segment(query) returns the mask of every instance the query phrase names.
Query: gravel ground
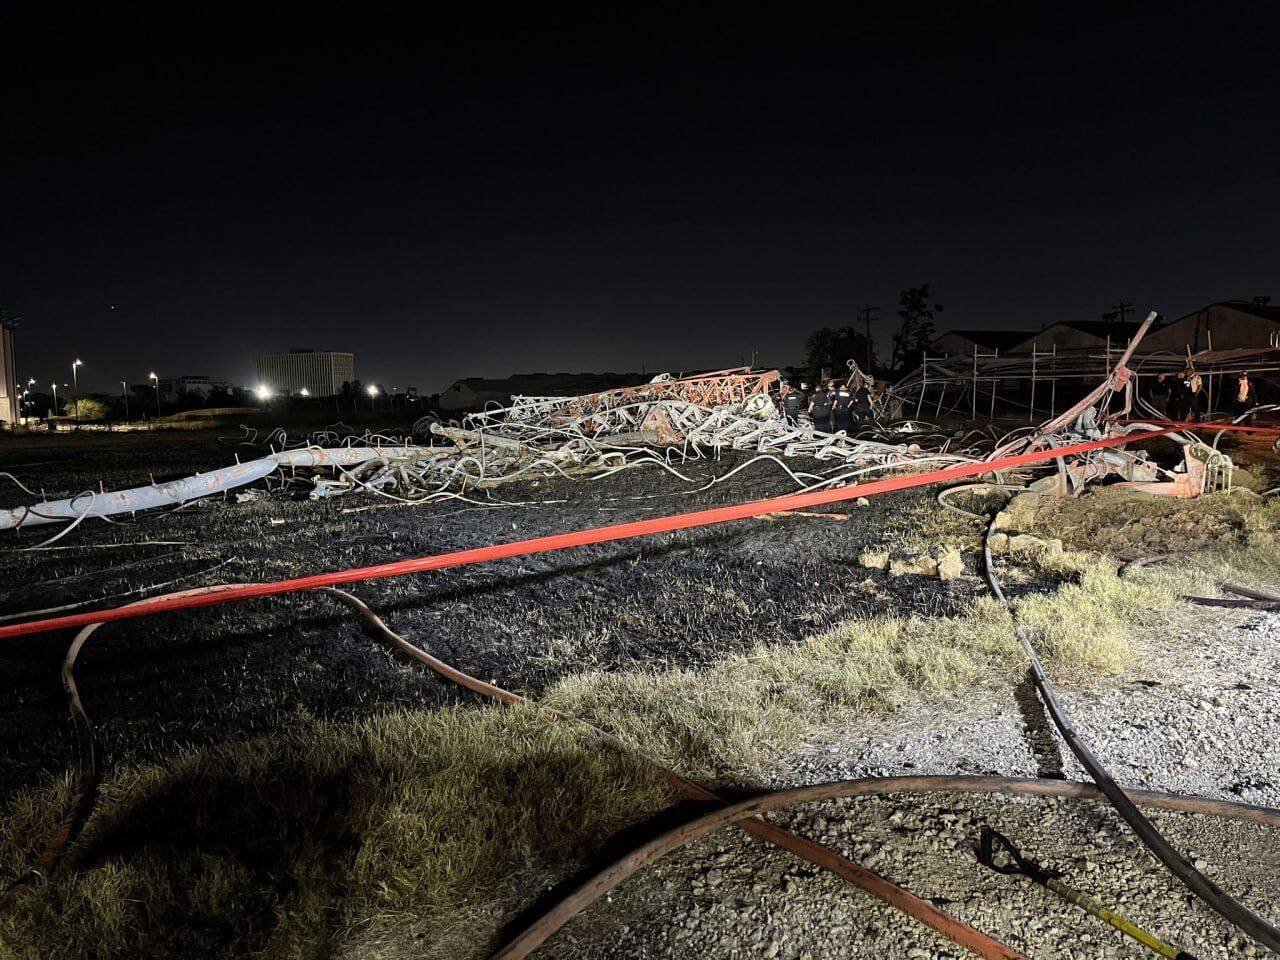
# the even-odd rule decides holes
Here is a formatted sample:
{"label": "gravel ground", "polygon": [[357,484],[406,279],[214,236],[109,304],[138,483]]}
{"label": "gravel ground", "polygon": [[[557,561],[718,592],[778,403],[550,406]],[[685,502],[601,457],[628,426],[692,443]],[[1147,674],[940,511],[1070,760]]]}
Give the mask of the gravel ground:
{"label": "gravel ground", "polygon": [[[1157,865],[1107,807],[1085,802],[943,796],[849,801],[810,805],[778,820],[831,846],[1034,958],[1148,957],[1150,952],[1024,879],[996,876],[975,863],[973,848],[982,824],[993,825],[1042,863],[1064,871],[1066,880],[1202,959],[1271,955],[1241,939]],[[909,958],[969,956],[927,929],[805,863],[734,831],[723,831],[634,877],[559,935],[544,954],[562,960],[657,957]],[[1279,806],[1280,697],[1273,682],[1280,665],[1280,615],[1188,610],[1178,629],[1147,639],[1146,657],[1119,684],[1059,691],[1080,732],[1122,783]],[[778,773],[778,786],[876,775],[947,773],[1036,775],[1061,761],[1042,744],[1009,691],[981,690],[961,702],[918,706],[811,751]],[[1218,883],[1273,920],[1280,911],[1280,830],[1197,816],[1158,813],[1152,817],[1173,843]],[[1081,779],[1084,772],[1069,757],[1066,774]]]}

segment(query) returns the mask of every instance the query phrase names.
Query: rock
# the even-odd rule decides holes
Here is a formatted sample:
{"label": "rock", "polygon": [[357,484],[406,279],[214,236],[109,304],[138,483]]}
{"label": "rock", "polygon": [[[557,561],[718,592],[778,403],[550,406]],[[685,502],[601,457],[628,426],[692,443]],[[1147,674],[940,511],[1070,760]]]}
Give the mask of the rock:
{"label": "rock", "polygon": [[960,552],[955,547],[946,547],[938,552],[936,560],[936,570],[938,578],[945,581],[955,579],[963,573],[964,567]]}
{"label": "rock", "polygon": [[721,870],[717,868],[713,868],[706,873],[705,878],[707,884],[713,886],[718,885],[724,876]]}
{"label": "rock", "polygon": [[888,566],[888,571],[891,576],[915,575],[932,576],[937,575],[938,563],[926,553],[915,557],[891,560]]}
{"label": "rock", "polygon": [[1008,510],[1002,510],[997,513],[992,522],[992,531],[998,531],[1007,530],[1013,528],[1013,516]]}
{"label": "rock", "polygon": [[991,534],[989,541],[991,552],[994,554],[1001,555],[1007,553],[1009,548],[1009,536],[1005,533],[997,532]]}
{"label": "rock", "polygon": [[888,550],[869,550],[861,553],[858,559],[859,564],[864,568],[883,570],[889,565],[890,557]]}
{"label": "rock", "polygon": [[1054,557],[1062,554],[1063,550],[1062,540],[1057,539],[1045,541],[1028,534],[1016,534],[1008,539],[1008,552],[1015,556],[1044,557]]}

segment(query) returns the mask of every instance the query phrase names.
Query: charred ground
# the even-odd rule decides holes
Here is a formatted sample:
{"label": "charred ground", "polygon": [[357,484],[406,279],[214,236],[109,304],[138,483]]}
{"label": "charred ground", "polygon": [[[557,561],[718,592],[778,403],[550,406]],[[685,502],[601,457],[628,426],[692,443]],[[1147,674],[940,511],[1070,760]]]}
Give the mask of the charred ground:
{"label": "charred ground", "polygon": [[[701,665],[764,642],[791,643],[851,617],[888,612],[952,613],[975,594],[974,584],[873,575],[856,563],[865,548],[898,542],[937,508],[931,492],[911,491],[830,509],[848,520],[790,515],[358,586],[357,592],[395,628],[462,669],[516,690],[535,693],[562,676],[586,670]],[[446,503],[410,508],[357,497],[310,502],[300,493],[212,501],[119,524],[87,523],[49,550],[26,552],[54,528],[34,528],[6,538],[0,615],[105,598],[176,579],[173,588],[216,582],[249,582],[377,563],[782,494],[796,488],[783,472],[765,461],[697,494],[652,467],[627,471],[601,481],[542,480],[504,486],[494,498],[525,505]],[[459,700],[454,689],[402,661],[331,600],[315,596],[296,596],[108,626],[90,641],[76,668],[108,764],[159,757],[177,745],[215,743],[286,728],[299,713],[345,720],[396,707],[429,707]],[[0,454],[0,468],[51,496],[172,479],[229,463],[238,449],[211,432],[116,438],[53,438]],[[0,789],[6,793],[65,767],[72,754],[65,700],[57,677],[68,638],[50,634],[10,644],[0,652],[0,672],[8,679],[0,715]],[[701,485],[730,471],[738,459],[689,463],[681,469]]]}

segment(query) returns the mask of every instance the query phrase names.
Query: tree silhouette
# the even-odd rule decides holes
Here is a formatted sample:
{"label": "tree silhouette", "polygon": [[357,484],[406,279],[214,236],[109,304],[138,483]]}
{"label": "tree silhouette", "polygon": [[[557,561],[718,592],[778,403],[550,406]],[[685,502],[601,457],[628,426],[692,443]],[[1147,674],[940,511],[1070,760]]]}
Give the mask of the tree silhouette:
{"label": "tree silhouette", "polygon": [[853,359],[861,366],[865,364],[867,355],[867,337],[848,326],[837,328],[824,327],[811,333],[807,339],[805,366],[811,370],[815,381],[822,378],[822,371],[828,371],[828,375],[843,380],[846,374],[848,360]]}
{"label": "tree silhouette", "polygon": [[926,347],[935,338],[934,320],[935,314],[943,310],[942,304],[929,304],[929,283],[918,287],[909,288],[900,292],[898,316],[901,322],[899,331],[892,339],[891,363],[895,370],[902,371],[918,366]]}

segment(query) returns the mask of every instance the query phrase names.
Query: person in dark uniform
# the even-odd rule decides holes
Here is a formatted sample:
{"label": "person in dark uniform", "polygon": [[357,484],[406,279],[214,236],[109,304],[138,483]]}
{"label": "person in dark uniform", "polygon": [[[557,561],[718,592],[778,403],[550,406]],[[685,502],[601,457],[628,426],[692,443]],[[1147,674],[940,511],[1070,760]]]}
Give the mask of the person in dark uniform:
{"label": "person in dark uniform", "polygon": [[1192,372],[1187,383],[1187,419],[1192,422],[1201,422],[1207,410],[1207,397],[1202,378],[1197,374]]}
{"label": "person in dark uniform", "polygon": [[[1233,394],[1231,408],[1234,417],[1241,417],[1258,404],[1254,387],[1247,371],[1238,375],[1236,383],[1236,389]],[[1241,422],[1247,425],[1253,425],[1253,415],[1249,414]]]}
{"label": "person in dark uniform", "polygon": [[1170,377],[1169,386],[1169,394],[1166,409],[1166,416],[1169,421],[1180,422],[1184,420],[1188,412],[1189,402],[1189,374],[1185,373]]}
{"label": "person in dark uniform", "polygon": [[853,415],[860,430],[871,425],[874,421],[871,393],[865,381],[853,394]]}
{"label": "person in dark uniform", "polygon": [[819,385],[815,389],[809,405],[809,413],[815,429],[826,432],[831,432],[831,394]]}
{"label": "person in dark uniform", "polygon": [[853,406],[853,396],[846,384],[839,384],[834,386],[832,401],[832,407],[834,426],[834,431],[851,433],[854,425]]}
{"label": "person in dark uniform", "polygon": [[787,423],[793,425],[798,424],[802,407],[802,397],[789,383],[784,383],[782,398],[783,410]]}
{"label": "person in dark uniform", "polygon": [[1148,391],[1148,398],[1151,404],[1157,408],[1164,411],[1168,416],[1171,387],[1171,375],[1167,373],[1160,373],[1151,384]]}

